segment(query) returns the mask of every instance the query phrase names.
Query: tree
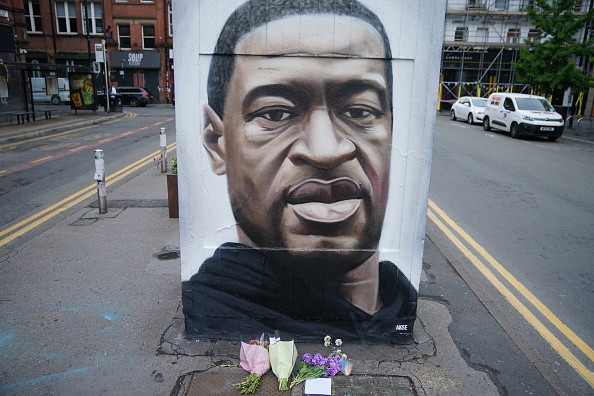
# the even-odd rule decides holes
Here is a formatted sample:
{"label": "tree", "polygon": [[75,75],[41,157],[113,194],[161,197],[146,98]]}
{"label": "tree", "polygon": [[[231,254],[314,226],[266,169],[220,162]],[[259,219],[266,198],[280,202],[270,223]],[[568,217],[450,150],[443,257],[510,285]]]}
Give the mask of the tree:
{"label": "tree", "polygon": [[[581,70],[573,59],[584,56],[588,59],[594,55],[594,37],[588,38],[590,24],[594,21],[594,9],[590,9],[586,15],[576,15],[574,11],[576,0],[535,0],[535,7],[528,7],[527,12],[538,33],[536,37],[525,40],[528,47],[520,48],[520,59],[512,64],[517,74],[518,81],[531,86],[546,94],[552,94],[557,91],[571,88],[572,92],[586,92],[589,88],[594,87],[594,78],[589,74],[589,70]],[[585,28],[584,38],[577,38],[578,33]]]}

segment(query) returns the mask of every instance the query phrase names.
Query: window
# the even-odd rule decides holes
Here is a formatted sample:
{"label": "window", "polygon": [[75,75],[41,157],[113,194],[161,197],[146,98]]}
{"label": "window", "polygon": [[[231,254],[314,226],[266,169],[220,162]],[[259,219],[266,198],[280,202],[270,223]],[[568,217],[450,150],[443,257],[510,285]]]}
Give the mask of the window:
{"label": "window", "polygon": [[467,9],[484,9],[483,0],[468,0]]}
{"label": "window", "polygon": [[35,59],[30,62],[33,66],[33,69],[31,73],[31,77],[38,78],[42,77],[41,76],[41,74],[38,60]]}
{"label": "window", "polygon": [[41,13],[40,10],[39,1],[29,0],[26,5],[25,9],[25,13],[27,25],[27,32],[34,33],[41,33],[42,31]]}
{"label": "window", "polygon": [[529,40],[533,41],[537,41],[539,37],[540,31],[537,29],[530,29],[527,36]]}
{"label": "window", "polygon": [[75,8],[75,4],[71,2],[59,1],[55,3],[58,33],[77,33],[77,25]]}
{"label": "window", "polygon": [[86,34],[86,28],[88,24],[90,34],[99,34],[103,33],[103,24],[102,7],[100,3],[87,2],[87,8],[85,12],[84,2],[81,3],[81,7],[83,18],[86,18],[87,25],[83,23],[83,33]]}
{"label": "window", "polygon": [[478,27],[476,31],[476,42],[484,42],[482,43],[488,42],[489,38],[489,29],[486,27]]}
{"label": "window", "polygon": [[522,0],[521,6],[520,9],[522,10],[526,10],[528,6],[533,7],[534,7],[534,0]]}
{"label": "window", "polygon": [[507,9],[507,0],[495,0],[494,4],[494,8],[497,9]]}
{"label": "window", "polygon": [[143,43],[143,48],[146,49],[154,49],[155,45],[155,30],[154,25],[142,25]]}
{"label": "window", "polygon": [[168,32],[170,37],[173,36],[173,19],[172,6],[172,2],[169,2],[168,5],[168,19],[169,23],[168,27],[169,31]]}
{"label": "window", "polygon": [[507,37],[507,43],[517,43],[519,42],[520,34],[520,29],[515,28],[511,28],[508,30]]}
{"label": "window", "polygon": [[581,0],[576,0],[575,2],[574,11],[579,12],[582,10],[582,5],[583,1]]}
{"label": "window", "polygon": [[503,104],[504,109],[511,111],[515,111],[515,107],[511,98],[505,98],[504,105]]}
{"label": "window", "polygon": [[66,60],[65,63],[66,65],[71,66],[66,68],[67,73],[74,73],[75,71],[75,66],[74,68],[75,62],[74,60]]}
{"label": "window", "polygon": [[468,32],[468,28],[466,27],[457,27],[455,33],[454,37],[454,41],[465,41],[467,40]]}
{"label": "window", "polygon": [[131,48],[130,25],[118,25],[118,32],[119,48],[122,49],[131,49]]}

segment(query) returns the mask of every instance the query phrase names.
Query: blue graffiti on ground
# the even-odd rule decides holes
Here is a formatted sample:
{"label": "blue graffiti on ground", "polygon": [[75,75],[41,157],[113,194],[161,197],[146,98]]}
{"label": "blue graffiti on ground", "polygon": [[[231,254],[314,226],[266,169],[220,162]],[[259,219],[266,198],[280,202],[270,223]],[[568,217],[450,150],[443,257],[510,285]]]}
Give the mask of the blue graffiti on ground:
{"label": "blue graffiti on ground", "polygon": [[85,367],[63,372],[51,374],[39,377],[24,381],[16,383],[0,386],[0,391],[3,391],[16,388],[22,386],[35,384],[40,383],[44,381],[57,379],[67,375],[74,374],[83,373],[91,369],[93,367]]}

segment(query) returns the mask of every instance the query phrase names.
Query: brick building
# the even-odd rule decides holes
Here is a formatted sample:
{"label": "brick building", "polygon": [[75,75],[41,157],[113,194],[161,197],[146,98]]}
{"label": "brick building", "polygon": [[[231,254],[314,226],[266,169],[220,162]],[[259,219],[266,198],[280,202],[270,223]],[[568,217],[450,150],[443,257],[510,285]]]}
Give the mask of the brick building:
{"label": "brick building", "polygon": [[[95,58],[95,45],[105,40],[109,65],[109,81],[121,85],[143,86],[150,89],[158,102],[167,103],[169,99],[168,90],[172,66],[172,51],[171,0],[70,0],[66,1],[50,0],[0,0],[0,59],[5,63],[15,63],[26,71],[25,77],[43,77],[50,74],[65,78],[70,71],[90,70]],[[96,87],[101,91],[104,79],[98,75]]]}
{"label": "brick building", "polygon": [[104,15],[106,47],[110,55],[110,79],[119,85],[134,86],[143,86],[149,88],[162,103],[171,103],[170,90],[169,90],[172,79],[172,17],[171,0],[113,0],[104,2]]}

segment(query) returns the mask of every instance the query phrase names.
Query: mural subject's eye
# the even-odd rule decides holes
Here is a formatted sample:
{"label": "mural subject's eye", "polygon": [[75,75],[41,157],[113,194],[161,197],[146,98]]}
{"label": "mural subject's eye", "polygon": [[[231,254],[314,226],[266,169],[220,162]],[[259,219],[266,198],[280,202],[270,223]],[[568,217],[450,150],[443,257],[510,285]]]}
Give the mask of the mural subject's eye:
{"label": "mural subject's eye", "polygon": [[341,112],[341,115],[346,118],[358,123],[368,123],[380,118],[383,116],[383,113],[377,109],[367,106],[352,106],[345,109]]}
{"label": "mural subject's eye", "polygon": [[259,112],[259,114],[255,114],[256,117],[262,117],[266,119],[266,120],[278,122],[287,120],[294,117],[295,115],[294,113],[287,111],[283,109],[273,109],[262,112]]}
{"label": "mural subject's eye", "polygon": [[297,115],[293,110],[283,107],[273,106],[275,107],[265,107],[249,114],[246,119],[247,122],[255,122],[263,128],[268,129],[274,129],[282,126]]}

